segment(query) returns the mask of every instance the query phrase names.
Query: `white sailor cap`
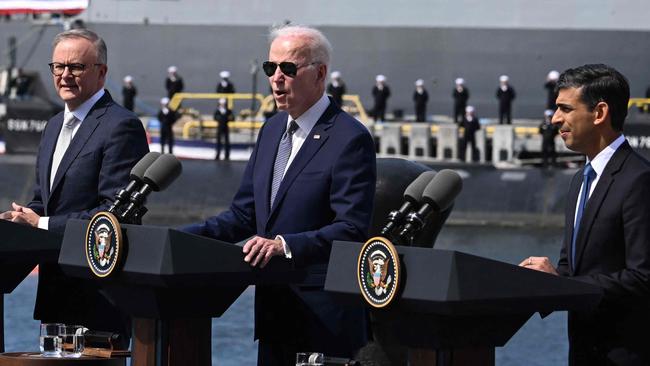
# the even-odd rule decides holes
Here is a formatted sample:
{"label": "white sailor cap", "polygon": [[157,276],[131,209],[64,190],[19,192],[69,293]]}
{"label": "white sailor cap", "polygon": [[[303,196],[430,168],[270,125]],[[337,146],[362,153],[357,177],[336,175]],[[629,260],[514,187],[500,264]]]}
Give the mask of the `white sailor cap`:
{"label": "white sailor cap", "polygon": [[559,79],[560,73],[558,71],[554,70],[553,70],[549,72],[547,77],[548,77],[549,80],[553,80],[557,81]]}
{"label": "white sailor cap", "polygon": [[167,105],[170,101],[171,100],[167,97],[164,97],[160,99],[160,104],[163,105]]}
{"label": "white sailor cap", "polygon": [[178,67],[171,65],[173,66],[169,66],[167,70],[168,73],[176,73],[178,69],[176,68]]}
{"label": "white sailor cap", "polygon": [[382,82],[386,81],[386,77],[384,75],[380,74],[376,76],[376,81],[378,82]]}
{"label": "white sailor cap", "polygon": [[455,80],[455,84],[458,85],[463,85],[464,83],[464,79],[462,78],[456,78]]}
{"label": "white sailor cap", "polygon": [[230,76],[230,72],[226,70],[224,70],[219,73],[219,74],[221,78],[229,78]]}
{"label": "white sailor cap", "polygon": [[338,71],[333,71],[330,75],[330,76],[332,79],[336,79],[341,77],[341,73]]}
{"label": "white sailor cap", "polygon": [[554,111],[550,109],[548,109],[544,111],[545,118],[546,117],[552,117],[554,115]]}
{"label": "white sailor cap", "polygon": [[476,110],[475,109],[473,106],[469,105],[465,108],[465,112],[468,113],[472,113]]}
{"label": "white sailor cap", "polygon": [[509,81],[509,77],[506,75],[502,75],[499,77],[499,81],[502,82],[507,82]]}
{"label": "white sailor cap", "polygon": [[422,86],[424,85],[424,81],[422,79],[418,79],[415,81],[415,85],[418,86]]}
{"label": "white sailor cap", "polygon": [[130,75],[126,75],[123,80],[125,82],[129,83],[133,81],[133,77]]}

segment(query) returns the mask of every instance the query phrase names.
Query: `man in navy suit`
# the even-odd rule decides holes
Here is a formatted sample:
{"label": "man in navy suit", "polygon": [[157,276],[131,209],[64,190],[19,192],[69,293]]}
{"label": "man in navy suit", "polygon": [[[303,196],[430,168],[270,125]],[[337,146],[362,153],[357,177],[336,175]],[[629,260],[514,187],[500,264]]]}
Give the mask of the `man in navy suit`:
{"label": "man in navy suit", "polygon": [[[50,119],[42,135],[36,166],[36,183],[32,201],[24,206],[13,203],[12,210],[2,213],[0,218],[6,219],[63,234],[68,218],[90,219],[96,212],[107,210],[116,192],[127,184],[132,166],[149,151],[142,123],[133,113],[118,105],[103,88],[107,72],[107,50],[104,41],[93,32],[83,29],[75,29],[58,34],[53,43],[54,49],[50,66],[56,91],[65,104],[65,110]],[[40,265],[38,294],[34,317],[45,322],[62,322],[70,324],[81,324],[91,329],[128,332],[127,318],[110,304],[93,285],[74,279],[66,278],[56,264],[45,263]]]}
{"label": "man in navy suit", "polygon": [[519,265],[546,272],[572,278],[599,286],[603,292],[602,302],[592,312],[569,312],[569,365],[650,365],[650,350],[647,342],[650,326],[650,205],[650,163],[631,149],[622,132],[629,98],[629,83],[619,72],[606,65],[585,65],[564,71],[558,81],[557,110],[552,118],[568,148],[586,154],[587,160],[585,167],[576,173],[570,185],[566,210],[565,236],[558,266],[554,268],[546,257],[530,257]]}
{"label": "man in navy suit", "polygon": [[[252,237],[243,247],[244,260],[252,266],[264,267],[271,259],[289,261],[296,267],[328,263],[332,240],[365,241],[370,225],[376,177],[374,145],[371,135],[363,125],[340,109],[325,93],[325,83],[328,73],[331,45],[317,29],[299,26],[287,26],[272,31],[269,60],[263,63],[263,68],[269,79],[274,97],[280,112],[267,121],[260,131],[256,145],[246,168],[242,182],[229,210],[185,230],[234,243]],[[356,349],[365,344],[365,317],[363,309],[350,309],[339,306],[320,288],[302,288],[296,285],[256,286],[255,332],[259,342],[258,365],[286,365],[295,363],[295,353],[299,351],[318,351],[330,356],[351,357]]]}

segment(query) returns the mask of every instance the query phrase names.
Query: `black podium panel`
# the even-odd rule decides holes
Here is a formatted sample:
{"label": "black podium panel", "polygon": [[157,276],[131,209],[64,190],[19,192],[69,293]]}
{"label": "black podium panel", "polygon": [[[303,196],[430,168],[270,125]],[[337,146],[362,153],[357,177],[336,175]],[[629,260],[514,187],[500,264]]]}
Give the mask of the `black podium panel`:
{"label": "black podium panel", "polygon": [[[439,349],[482,346],[503,346],[535,312],[548,313],[559,310],[585,310],[595,307],[601,296],[601,290],[596,286],[456,251],[396,246],[402,265],[402,293],[387,309],[374,310],[374,314],[391,323],[399,341],[410,347]],[[364,304],[359,288],[356,273],[358,257],[362,244],[349,242],[334,242],[330,259],[325,289],[347,303]]]}
{"label": "black podium panel", "polygon": [[235,301],[247,286],[257,284],[273,284],[304,283],[323,286],[325,267],[320,270],[294,269],[289,261],[282,258],[274,258],[264,269],[254,268],[243,260],[244,256],[240,246],[183,232],[165,227],[123,225],[123,239],[126,244],[122,268],[117,269],[109,278],[97,278],[89,269],[84,249],[84,244],[88,221],[82,220],[70,220],[67,224],[59,259],[59,263],[66,275],[95,280],[116,303],[120,307],[132,316],[162,319],[180,317],[219,317]]}
{"label": "black podium panel", "polygon": [[0,292],[5,293],[11,293],[15,288],[30,272],[39,262],[56,262],[61,245],[62,236],[43,230],[24,225],[13,223],[9,221],[0,220]]}

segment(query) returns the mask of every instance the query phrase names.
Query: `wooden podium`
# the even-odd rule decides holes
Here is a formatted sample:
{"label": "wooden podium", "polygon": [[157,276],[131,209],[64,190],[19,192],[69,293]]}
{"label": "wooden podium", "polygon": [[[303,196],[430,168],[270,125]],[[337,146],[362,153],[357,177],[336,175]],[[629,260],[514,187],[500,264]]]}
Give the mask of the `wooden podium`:
{"label": "wooden podium", "polygon": [[[430,350],[435,356],[435,365],[494,365],[494,348],[504,345],[534,313],[546,314],[561,310],[585,310],[595,307],[601,298],[601,291],[598,287],[571,279],[556,276],[460,252],[425,248],[396,246],[401,262],[403,275],[401,296],[395,299],[387,308],[375,310],[387,322],[398,341],[411,349]],[[362,243],[334,242],[328,268],[325,290],[333,294],[342,302],[361,305],[365,304],[357,280],[357,261]]]}
{"label": "wooden podium", "polygon": [[24,225],[14,223],[4,220],[0,220],[0,352],[4,352],[4,308],[3,299],[4,295],[12,292],[33,269],[37,264],[45,262],[56,262],[58,257],[61,244],[62,236],[43,230]]}

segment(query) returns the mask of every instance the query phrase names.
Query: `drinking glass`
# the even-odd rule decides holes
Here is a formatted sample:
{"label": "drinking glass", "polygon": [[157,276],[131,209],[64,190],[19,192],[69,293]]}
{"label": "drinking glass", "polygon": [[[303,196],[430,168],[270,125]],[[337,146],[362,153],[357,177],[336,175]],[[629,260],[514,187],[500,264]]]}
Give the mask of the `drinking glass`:
{"label": "drinking glass", "polygon": [[59,323],[42,323],[40,327],[40,334],[39,345],[42,356],[47,357],[61,357],[61,347],[60,328],[64,325]]}
{"label": "drinking glass", "polygon": [[296,354],[296,366],[324,366],[324,355],[321,353],[313,352],[309,352],[305,353],[301,352]]}
{"label": "drinking glass", "polygon": [[84,348],[84,332],[87,329],[80,325],[62,325],[60,333],[62,343],[61,346],[61,356],[69,358],[76,358],[80,357],[83,352]]}

